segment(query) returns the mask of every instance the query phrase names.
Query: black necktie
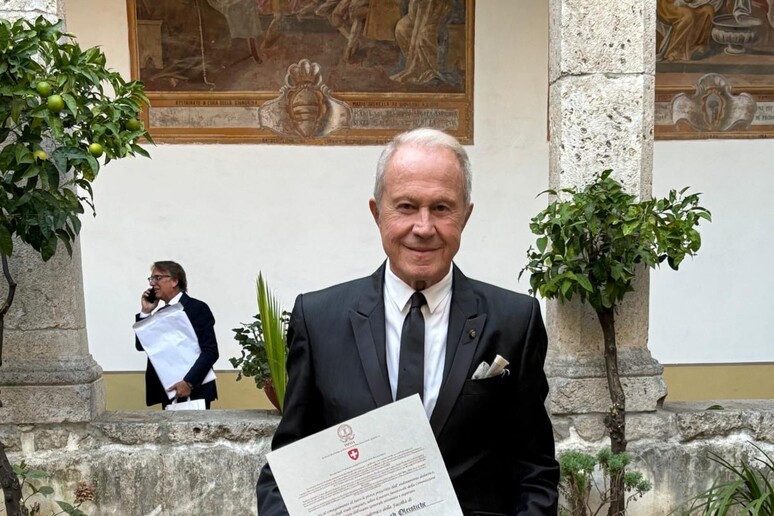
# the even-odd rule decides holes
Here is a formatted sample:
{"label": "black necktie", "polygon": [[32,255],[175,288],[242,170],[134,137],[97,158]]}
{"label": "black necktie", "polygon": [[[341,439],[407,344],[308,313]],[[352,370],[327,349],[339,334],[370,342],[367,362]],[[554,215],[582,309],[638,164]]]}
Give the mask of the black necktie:
{"label": "black necktie", "polygon": [[427,302],[422,292],[415,292],[411,298],[411,307],[404,321],[401,337],[397,394],[397,400],[417,393],[423,398],[424,384],[424,341],[425,327],[421,307]]}

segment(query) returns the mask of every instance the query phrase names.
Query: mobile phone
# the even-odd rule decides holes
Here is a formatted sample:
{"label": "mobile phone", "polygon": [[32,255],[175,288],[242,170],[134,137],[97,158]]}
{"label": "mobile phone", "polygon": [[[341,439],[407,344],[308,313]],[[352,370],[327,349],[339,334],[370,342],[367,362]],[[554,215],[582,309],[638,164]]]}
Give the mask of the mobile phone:
{"label": "mobile phone", "polygon": [[146,295],[146,298],[148,302],[153,303],[155,302],[157,298],[156,293],[154,289],[150,289]]}

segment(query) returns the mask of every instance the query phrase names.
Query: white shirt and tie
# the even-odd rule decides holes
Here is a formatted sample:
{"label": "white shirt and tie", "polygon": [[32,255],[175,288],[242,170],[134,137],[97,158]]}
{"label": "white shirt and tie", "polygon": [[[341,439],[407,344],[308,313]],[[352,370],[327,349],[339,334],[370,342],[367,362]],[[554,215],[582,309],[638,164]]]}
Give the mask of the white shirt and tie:
{"label": "white shirt and tie", "polygon": [[185,292],[180,291],[177,295],[172,298],[168,303],[162,306],[157,306],[155,312],[147,313],[141,311],[139,315],[139,319],[144,319],[148,317],[153,313],[157,312],[169,306],[179,303],[182,296]]}
{"label": "white shirt and tie", "polygon": [[[452,267],[441,281],[421,291],[427,302],[421,309],[425,324],[424,357],[424,392],[422,397],[425,410],[429,419],[436,404],[443,378],[446,344],[452,294]],[[386,357],[389,379],[393,400],[397,393],[399,362],[401,343],[401,334],[404,322],[410,308],[410,300],[415,291],[392,272],[388,263],[385,271],[384,288],[385,321],[386,329]]]}

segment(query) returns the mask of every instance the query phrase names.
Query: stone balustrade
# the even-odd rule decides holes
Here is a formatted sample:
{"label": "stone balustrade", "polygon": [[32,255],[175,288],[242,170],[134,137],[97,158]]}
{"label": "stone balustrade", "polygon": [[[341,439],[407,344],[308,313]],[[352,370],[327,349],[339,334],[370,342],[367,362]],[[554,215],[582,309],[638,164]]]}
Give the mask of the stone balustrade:
{"label": "stone balustrade", "polygon": [[[91,422],[25,425],[0,424],[0,439],[8,445],[11,460],[17,462],[23,458],[33,467],[50,472],[57,499],[72,500],[71,492],[79,479],[96,483],[98,500],[84,508],[89,515],[243,515],[256,513],[254,487],[278,420],[277,413],[257,410],[214,410],[206,413],[146,411],[106,412]],[[635,464],[654,484],[653,491],[631,506],[630,515],[667,515],[677,504],[711,485],[719,469],[709,458],[710,451],[736,462],[754,456],[755,450],[748,442],[756,443],[769,453],[774,453],[774,400],[722,402],[725,410],[706,410],[713,402],[673,402],[654,412],[633,413],[628,416],[629,449],[635,457]],[[593,452],[607,444],[601,414],[558,415],[553,418],[558,450],[581,449]]]}

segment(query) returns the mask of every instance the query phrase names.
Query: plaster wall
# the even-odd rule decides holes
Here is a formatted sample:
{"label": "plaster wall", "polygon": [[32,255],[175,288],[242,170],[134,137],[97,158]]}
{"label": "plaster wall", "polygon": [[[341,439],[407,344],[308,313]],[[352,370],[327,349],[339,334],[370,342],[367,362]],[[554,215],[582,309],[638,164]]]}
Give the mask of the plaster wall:
{"label": "plaster wall", "polygon": [[[87,325],[91,352],[105,371],[143,370],[145,357],[133,349],[131,325],[152,260],[176,259],[188,270],[190,294],[208,302],[214,312],[221,354],[217,369],[230,369],[227,357],[238,355],[230,329],[256,312],[254,280],[261,269],[288,310],[296,294],[371,273],[384,257],[367,205],[379,147],[319,147],[252,145],[160,145],[149,149],[153,159],[124,160],[105,167],[94,187],[98,218],[84,217],[82,244]],[[774,344],[766,325],[771,278],[754,278],[774,244],[765,231],[774,210],[767,200],[774,183],[770,159],[774,141],[719,141],[655,143],[654,194],[689,185],[704,193],[703,202],[713,213],[716,222],[701,229],[705,243],[700,256],[676,274],[666,270],[651,274],[650,347],[655,358],[664,363],[774,362]],[[468,147],[474,169],[474,209],[456,262],[468,275],[525,293],[529,283],[516,279],[533,238],[528,229],[529,219],[546,204],[545,197],[534,197],[548,185],[547,100],[548,9],[546,0],[480,0],[476,7],[475,145]],[[65,0],[68,29],[79,36],[82,46],[102,45],[111,67],[129,77],[129,59],[125,0]]]}

